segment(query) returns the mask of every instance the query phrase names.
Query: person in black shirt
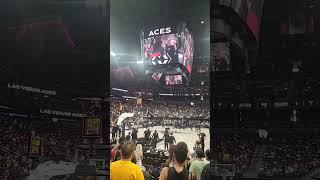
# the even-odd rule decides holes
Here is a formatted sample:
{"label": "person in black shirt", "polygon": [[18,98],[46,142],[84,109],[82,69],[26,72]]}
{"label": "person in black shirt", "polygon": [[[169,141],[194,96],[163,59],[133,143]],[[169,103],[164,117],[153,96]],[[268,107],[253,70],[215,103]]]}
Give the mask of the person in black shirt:
{"label": "person in black shirt", "polygon": [[161,172],[160,175],[159,180],[190,180],[195,179],[195,176],[191,173],[189,173],[186,167],[186,165],[188,150],[186,143],[182,142],[179,142],[176,146],[173,151],[174,157],[174,162],[173,167],[164,167]]}
{"label": "person in black shirt", "polygon": [[129,132],[129,133],[126,137],[126,141],[130,141],[131,139],[131,132]]}
{"label": "person in black shirt", "polygon": [[168,129],[166,129],[164,135],[165,136],[161,139],[165,139],[164,140],[165,149],[168,150],[169,149],[168,142],[169,137],[169,133]]}
{"label": "person in black shirt", "polygon": [[145,131],[144,130],[145,140],[149,140],[150,138],[151,132],[149,128]]}
{"label": "person in black shirt", "polygon": [[138,133],[137,129],[134,128],[132,132],[132,140],[135,144],[137,140],[137,133]]}
{"label": "person in black shirt", "polygon": [[116,135],[116,131],[117,132],[116,126],[112,128],[112,139],[113,141]]}
{"label": "person in black shirt", "polygon": [[156,129],[153,134],[153,139],[157,140],[158,138],[159,140],[159,137]]}
{"label": "person in black shirt", "polygon": [[176,143],[175,136],[174,138],[173,134],[172,132],[168,139],[169,147],[175,143]]}
{"label": "person in black shirt", "polygon": [[151,132],[149,128],[148,127],[147,134],[147,138],[149,141],[151,134]]}
{"label": "person in black shirt", "polygon": [[200,135],[200,142],[203,153],[204,152],[205,140],[205,135],[206,134],[202,133]]}
{"label": "person in black shirt", "polygon": [[119,137],[121,137],[121,129],[117,124],[118,136]]}
{"label": "person in black shirt", "polygon": [[147,141],[147,135],[148,133],[146,129],[144,132],[145,141],[146,139]]}
{"label": "person in black shirt", "polygon": [[156,148],[156,144],[159,142],[157,142],[159,138],[157,131],[155,130],[152,137],[152,144],[153,148]]}

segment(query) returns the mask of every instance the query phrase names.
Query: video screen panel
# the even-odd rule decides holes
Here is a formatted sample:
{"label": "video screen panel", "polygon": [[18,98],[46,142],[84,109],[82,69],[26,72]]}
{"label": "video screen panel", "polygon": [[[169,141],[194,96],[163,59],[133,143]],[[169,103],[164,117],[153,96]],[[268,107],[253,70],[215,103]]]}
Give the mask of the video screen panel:
{"label": "video screen panel", "polygon": [[191,75],[192,68],[194,48],[194,41],[192,36],[188,29],[184,28],[178,32],[172,25],[170,27],[151,29],[143,32],[142,41],[142,54],[144,61],[148,62],[151,66],[167,64],[182,64]]}
{"label": "video screen panel", "polygon": [[165,81],[166,85],[181,85],[183,82],[182,75],[168,75],[165,77]]}
{"label": "video screen panel", "polygon": [[257,40],[259,39],[260,27],[264,0],[219,0],[219,4],[231,7],[235,12],[239,14],[241,18],[245,21],[255,36]]}
{"label": "video screen panel", "polygon": [[232,69],[231,59],[230,44],[229,42],[222,42],[218,43],[215,43],[211,44],[211,59],[212,63],[211,63],[213,72],[214,71],[231,71]]}

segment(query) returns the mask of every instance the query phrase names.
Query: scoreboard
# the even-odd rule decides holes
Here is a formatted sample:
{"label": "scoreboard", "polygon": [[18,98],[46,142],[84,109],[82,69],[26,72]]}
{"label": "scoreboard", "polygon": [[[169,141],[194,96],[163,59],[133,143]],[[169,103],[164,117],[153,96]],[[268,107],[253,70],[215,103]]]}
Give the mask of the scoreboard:
{"label": "scoreboard", "polygon": [[102,126],[102,122],[100,117],[87,117],[83,119],[83,127],[82,129],[83,133],[83,137],[99,137],[101,136]]}

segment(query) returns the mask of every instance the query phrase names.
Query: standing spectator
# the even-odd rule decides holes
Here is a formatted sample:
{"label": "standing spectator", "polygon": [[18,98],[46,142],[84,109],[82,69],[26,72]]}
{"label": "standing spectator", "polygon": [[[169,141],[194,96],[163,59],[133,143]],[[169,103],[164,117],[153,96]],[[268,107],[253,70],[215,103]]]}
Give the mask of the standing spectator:
{"label": "standing spectator", "polygon": [[144,180],[144,176],[142,171],[140,167],[133,163],[131,161],[134,156],[134,152],[136,148],[135,144],[133,142],[127,141],[121,147],[121,160],[114,162],[111,163],[110,168],[110,180]]}
{"label": "standing spectator", "polygon": [[136,160],[136,164],[140,167],[142,167],[143,153],[142,145],[140,144],[138,144],[134,153],[135,155]]}
{"label": "standing spectator", "polygon": [[172,147],[171,145],[168,151],[169,153],[169,158],[166,160],[165,167],[173,167],[174,161],[173,156],[174,150],[176,147],[176,145],[172,145]]}
{"label": "standing spectator", "polygon": [[211,150],[206,150],[205,153],[205,161],[209,164],[212,159],[212,157]]}
{"label": "standing spectator", "polygon": [[192,180],[192,174],[189,174],[189,173],[185,165],[186,165],[186,163],[188,151],[187,145],[183,142],[179,142],[174,150],[174,162],[175,162],[173,167],[164,167],[161,172],[160,175],[159,180]]}
{"label": "standing spectator", "polygon": [[203,159],[204,155],[203,151],[200,149],[196,149],[196,160],[192,161],[191,166],[190,164],[189,172],[195,175],[197,180],[201,180],[201,176],[203,169],[206,164],[208,164],[208,162]]}

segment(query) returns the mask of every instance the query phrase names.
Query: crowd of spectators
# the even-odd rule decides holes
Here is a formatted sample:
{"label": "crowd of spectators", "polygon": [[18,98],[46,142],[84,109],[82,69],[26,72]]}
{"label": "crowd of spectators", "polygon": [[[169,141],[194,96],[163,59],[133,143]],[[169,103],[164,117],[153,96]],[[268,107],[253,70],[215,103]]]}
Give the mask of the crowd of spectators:
{"label": "crowd of spectators", "polygon": [[111,107],[111,115],[116,116],[121,114],[121,112],[143,112],[144,115],[156,117],[171,118],[195,118],[208,119],[210,115],[210,106],[208,103],[204,103],[194,104],[193,105],[184,103],[184,104],[179,103],[181,104],[168,103],[148,101],[143,101],[142,105],[140,106],[137,105],[135,100],[112,100]]}
{"label": "crowd of spectators", "polygon": [[[159,86],[152,84],[147,84],[144,82],[141,84],[136,84],[138,83],[131,84],[125,87],[120,87],[123,89],[127,90],[126,95],[129,96],[133,96],[137,95],[137,93],[142,95],[145,96],[151,95],[168,94],[168,93],[173,94],[198,94],[209,95],[210,89],[210,88],[207,83],[195,82],[195,83],[188,86],[177,87],[165,86]],[[114,91],[114,93],[120,93],[115,91]]]}
{"label": "crowd of spectators", "polygon": [[240,133],[231,135],[219,136],[216,140],[216,145],[213,147],[214,161],[220,163],[233,164],[235,167],[235,172],[236,176],[243,176],[249,169],[250,166],[258,165],[254,163],[261,157],[262,166],[256,167],[258,171],[257,172],[260,177],[281,177],[288,178],[301,177],[309,175],[320,167],[320,143],[318,136],[299,136],[294,134],[290,135],[279,135],[272,137],[272,136],[265,139],[252,138],[255,136],[248,137]]}
{"label": "crowd of spectators", "polygon": [[29,153],[30,133],[28,127],[25,123],[10,119],[11,118],[1,116],[0,119],[0,179],[13,179],[19,177],[28,175],[30,166],[31,166],[31,162],[29,158]]}
{"label": "crowd of spectators", "polygon": [[[147,144],[139,142],[136,145],[136,142],[132,140],[126,140],[120,137],[118,145],[115,145],[111,151],[111,159],[110,174],[111,180],[121,178],[135,177],[135,180],[154,180],[158,179],[163,180],[173,180],[175,179],[188,180],[192,179],[197,180],[205,179],[210,174],[202,174],[203,169],[210,163],[211,157],[211,152],[209,149],[204,153],[201,148],[197,149],[193,152],[189,152],[186,143],[182,142],[177,143],[170,146],[168,153],[164,151],[155,151]],[[123,171],[123,169],[129,169],[132,171]]]}
{"label": "crowd of spectators", "polygon": [[[50,160],[54,160],[71,161],[74,156],[74,147],[78,144],[86,144],[81,137],[81,127],[80,123],[72,122],[53,122],[52,120],[40,119],[34,119],[26,117],[16,117],[2,114],[0,117],[0,179],[16,179],[25,177],[29,175],[31,170],[41,163]],[[31,153],[32,138],[41,139],[41,142],[39,148],[39,154],[35,154]],[[84,156],[84,158],[89,158],[88,156]],[[81,157],[83,154],[79,153]]]}
{"label": "crowd of spectators", "polygon": [[245,171],[249,166],[251,162],[253,153],[256,145],[254,141],[250,140],[242,139],[239,134],[232,134],[234,135],[226,136],[221,136],[217,139],[217,143],[215,147],[213,147],[214,155],[214,160],[218,162],[234,164],[236,169],[236,175],[241,176],[242,176]]}
{"label": "crowd of spectators", "polygon": [[259,170],[260,176],[269,176],[292,177],[298,177],[306,175],[314,170],[320,166],[320,148],[319,139],[309,139],[293,137],[289,138],[273,139],[267,143],[265,152],[263,155],[264,167]]}

